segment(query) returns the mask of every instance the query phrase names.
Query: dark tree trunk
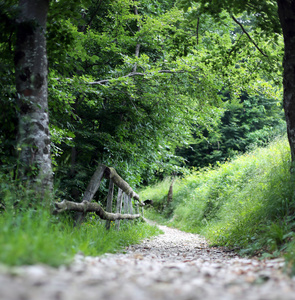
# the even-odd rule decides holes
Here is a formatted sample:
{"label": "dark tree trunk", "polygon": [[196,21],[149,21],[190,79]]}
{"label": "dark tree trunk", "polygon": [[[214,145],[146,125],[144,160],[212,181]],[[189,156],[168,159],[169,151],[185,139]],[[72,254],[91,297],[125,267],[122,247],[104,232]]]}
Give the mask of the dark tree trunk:
{"label": "dark tree trunk", "polygon": [[295,0],[277,0],[278,6],[278,12],[283,32],[285,49],[283,65],[284,69],[283,77],[284,95],[284,108],[287,126],[287,130],[291,151],[291,155],[293,164],[292,171],[294,171],[295,151]]}
{"label": "dark tree trunk", "polygon": [[19,3],[20,14],[17,21],[18,26],[15,56],[15,64],[16,86],[18,98],[18,111],[19,127],[17,139],[22,179],[34,184],[34,188],[38,188],[39,191],[43,192],[47,190],[52,191],[52,170],[50,152],[50,141],[47,90],[47,77],[48,73],[47,68],[46,40],[45,36],[47,15],[49,3],[49,0],[20,0]]}

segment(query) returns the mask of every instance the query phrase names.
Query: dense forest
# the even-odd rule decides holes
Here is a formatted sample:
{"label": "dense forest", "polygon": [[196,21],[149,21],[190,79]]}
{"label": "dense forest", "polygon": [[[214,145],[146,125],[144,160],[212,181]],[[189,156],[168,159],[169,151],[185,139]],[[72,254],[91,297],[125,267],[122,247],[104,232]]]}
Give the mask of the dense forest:
{"label": "dense forest", "polygon": [[[169,176],[184,176],[192,171],[220,164],[257,146],[265,146],[277,136],[287,132],[293,163],[295,150],[294,110],[294,54],[295,2],[286,0],[256,1],[156,0],[81,0],[77,1],[19,0],[0,1],[0,161],[1,209],[7,209],[6,199],[34,205],[34,199],[49,193],[49,200],[61,198],[80,202],[92,175],[100,164],[112,167],[134,188],[146,186]],[[101,191],[94,198],[103,204],[107,187],[103,180]]]}

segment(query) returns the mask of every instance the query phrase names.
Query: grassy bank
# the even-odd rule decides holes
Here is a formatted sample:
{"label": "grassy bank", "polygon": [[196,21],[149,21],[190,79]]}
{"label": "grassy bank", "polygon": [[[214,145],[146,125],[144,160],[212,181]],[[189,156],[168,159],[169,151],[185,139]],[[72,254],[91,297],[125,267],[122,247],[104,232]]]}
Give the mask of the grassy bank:
{"label": "grassy bank", "polygon": [[130,222],[121,222],[121,228],[118,232],[113,225],[109,231],[105,231],[105,224],[93,217],[79,227],[74,227],[70,218],[53,216],[47,211],[41,208],[38,210],[28,210],[24,212],[9,212],[0,214],[0,263],[8,265],[19,265],[40,263],[44,263],[53,266],[70,263],[76,253],[81,252],[85,255],[95,256],[108,252],[115,252],[128,245],[140,242],[144,238],[159,234],[159,230],[155,227],[149,225],[138,221]]}
{"label": "grassy bank", "polygon": [[149,218],[156,218],[181,229],[187,231],[199,233],[207,237],[212,244],[237,248],[242,254],[256,254],[264,257],[271,256],[277,256],[286,253],[289,260],[293,260],[295,247],[292,242],[294,237],[295,221],[294,179],[290,174],[290,154],[287,139],[281,139],[271,143],[268,147],[255,150],[214,168],[203,169],[175,182],[174,186],[173,203],[167,206],[165,203],[170,181],[166,180],[153,187],[149,187],[141,192],[141,198],[146,199],[153,199],[155,204],[148,214]]}

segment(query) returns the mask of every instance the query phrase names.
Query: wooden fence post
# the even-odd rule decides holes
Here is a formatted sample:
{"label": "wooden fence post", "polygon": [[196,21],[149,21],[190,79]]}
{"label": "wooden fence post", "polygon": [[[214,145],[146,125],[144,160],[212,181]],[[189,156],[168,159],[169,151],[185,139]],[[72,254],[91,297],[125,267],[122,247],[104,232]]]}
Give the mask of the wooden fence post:
{"label": "wooden fence post", "polygon": [[[138,205],[142,206],[142,216],[144,203],[139,200],[139,195],[135,193],[128,183],[119,176],[114,168],[108,167],[104,165],[99,165],[89,183],[85,192],[81,203],[64,200],[61,202],[55,202],[55,207],[54,214],[63,212],[64,211],[78,211],[79,216],[76,220],[76,224],[82,222],[87,212],[95,212],[101,219],[106,220],[106,228],[110,229],[111,220],[116,222],[118,229],[119,229],[121,219],[128,220],[142,217],[139,213],[135,215],[133,213],[132,198],[134,198],[137,213],[139,209]],[[107,206],[106,211],[97,203],[91,201],[100,185],[103,176],[110,179],[107,200]],[[115,184],[118,188],[118,196],[116,208],[117,212],[112,214],[112,203]],[[123,209],[125,214],[121,213],[122,209],[122,196],[124,203]]]}
{"label": "wooden fence post", "polygon": [[128,195],[128,202],[129,214],[133,214],[132,200],[130,195],[129,197]]}
{"label": "wooden fence post", "polygon": [[124,205],[123,206],[124,214],[128,214],[128,197],[126,193],[124,193],[123,196]]}
{"label": "wooden fence post", "polygon": [[[122,208],[122,200],[123,192],[121,188],[118,188],[118,194],[116,208],[116,213],[117,213],[121,214]],[[120,220],[116,220],[117,231],[118,230],[120,229]]]}
{"label": "wooden fence post", "polygon": [[[112,211],[113,194],[114,190],[114,183],[112,179],[110,179],[109,186],[108,194],[107,199],[107,204],[106,211],[111,213]],[[106,229],[109,230],[110,228],[111,221],[109,220],[107,220],[106,223]]]}
{"label": "wooden fence post", "polygon": [[98,189],[100,185],[102,179],[104,175],[105,169],[106,171],[106,166],[102,165],[99,165],[91,179],[85,192],[83,197],[82,201],[91,201],[94,195]]}
{"label": "wooden fence post", "polygon": [[167,205],[171,204],[171,203],[173,200],[173,185],[176,178],[174,177],[172,177],[172,179],[169,189],[167,197]]}
{"label": "wooden fence post", "polygon": [[[99,165],[92,177],[88,185],[83,197],[82,201],[86,201],[91,202],[92,199],[99,187],[105,171],[106,167],[107,166],[101,165]],[[75,222],[75,225],[82,223],[84,219],[86,214],[84,213],[79,212],[77,215]]]}

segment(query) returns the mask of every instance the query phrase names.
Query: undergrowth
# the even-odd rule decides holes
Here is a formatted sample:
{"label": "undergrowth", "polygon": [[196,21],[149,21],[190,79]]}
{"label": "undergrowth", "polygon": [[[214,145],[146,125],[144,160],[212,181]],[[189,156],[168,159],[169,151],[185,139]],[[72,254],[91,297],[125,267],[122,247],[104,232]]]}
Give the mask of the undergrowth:
{"label": "undergrowth", "polygon": [[163,222],[189,232],[199,233],[207,237],[212,245],[228,246],[239,250],[241,254],[252,255],[258,255],[262,257],[275,257],[285,253],[291,265],[295,265],[295,244],[294,240],[295,219],[294,178],[290,173],[290,152],[288,143],[286,139],[278,139],[265,148],[258,148],[233,160],[217,166],[197,171],[186,177],[175,182],[174,188],[173,201],[169,208],[158,209],[164,205],[169,186],[169,180],[157,184],[155,188],[150,187],[141,192],[141,197],[152,199],[156,206],[147,214],[151,219],[161,213]]}
{"label": "undergrowth", "polygon": [[[86,221],[81,226],[74,226],[71,215],[59,215],[55,216],[50,213],[50,209],[40,205],[34,208],[26,207],[11,208],[10,201],[16,197],[14,193],[10,193],[1,203],[6,203],[5,208],[0,214],[0,263],[12,266],[42,263],[57,267],[62,264],[67,264],[71,262],[75,254],[80,253],[92,256],[100,255],[107,252],[110,253],[123,250],[126,246],[140,242],[143,239],[160,233],[158,228],[138,220],[132,221],[121,221],[120,229],[118,232],[114,222],[111,223],[111,228],[108,232],[105,228],[105,222],[99,219],[94,215],[89,215]],[[29,199],[23,199],[25,202]]]}

